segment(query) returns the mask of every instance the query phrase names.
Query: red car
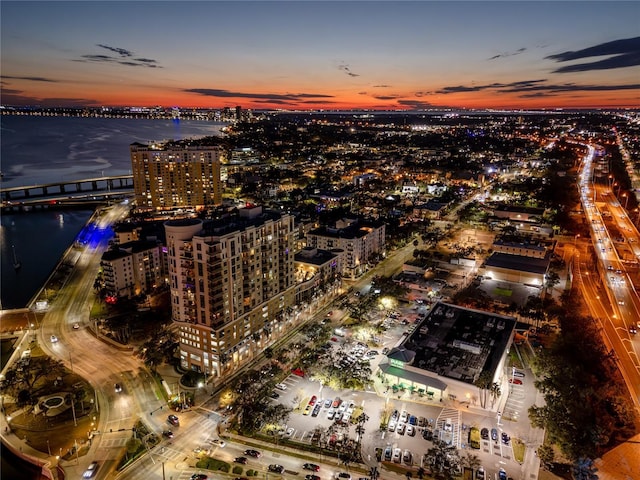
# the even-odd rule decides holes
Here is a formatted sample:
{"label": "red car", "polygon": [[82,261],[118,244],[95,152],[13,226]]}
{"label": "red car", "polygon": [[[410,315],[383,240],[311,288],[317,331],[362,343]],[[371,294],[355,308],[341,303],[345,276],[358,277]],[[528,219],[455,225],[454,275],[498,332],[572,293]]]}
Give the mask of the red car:
{"label": "red car", "polygon": [[523,383],[521,379],[515,378],[511,378],[510,380],[509,378],[509,383],[510,383],[518,385],[522,385]]}
{"label": "red car", "polygon": [[317,398],[314,394],[314,396],[312,396],[309,402],[310,407],[311,406],[314,406],[317,400]]}

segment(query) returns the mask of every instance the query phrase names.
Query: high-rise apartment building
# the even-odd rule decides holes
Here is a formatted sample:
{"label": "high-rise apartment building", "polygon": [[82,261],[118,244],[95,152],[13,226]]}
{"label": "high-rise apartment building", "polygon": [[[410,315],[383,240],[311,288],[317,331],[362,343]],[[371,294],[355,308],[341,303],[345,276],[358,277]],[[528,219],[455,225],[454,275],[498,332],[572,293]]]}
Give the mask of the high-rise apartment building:
{"label": "high-rise apartment building", "polygon": [[220,204],[222,199],[222,189],[220,177],[220,165],[224,150],[216,144],[218,140],[214,136],[201,139],[146,144],[136,143],[131,144],[130,148],[136,207],[159,210],[177,208],[203,208]]}
{"label": "high-rise apartment building", "polygon": [[165,221],[173,320],[179,331],[181,364],[183,368],[199,371],[215,379],[223,378],[251,359],[284,334],[294,320],[293,309],[296,288],[294,274],[294,221],[292,216],[264,210],[260,207],[241,209],[239,213],[217,220],[184,219]]}

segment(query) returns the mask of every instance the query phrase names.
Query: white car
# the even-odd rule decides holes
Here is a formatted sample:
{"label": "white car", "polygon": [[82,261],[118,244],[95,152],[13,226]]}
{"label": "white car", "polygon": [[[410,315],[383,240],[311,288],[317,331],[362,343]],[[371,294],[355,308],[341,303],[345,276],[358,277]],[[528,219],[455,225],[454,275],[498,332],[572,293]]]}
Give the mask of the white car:
{"label": "white car", "polygon": [[275,388],[276,388],[283,391],[287,390],[287,386],[285,384],[281,383],[277,384],[276,383]]}
{"label": "white car", "polygon": [[95,474],[97,470],[98,466],[98,463],[94,461],[87,468],[84,472],[83,474],[83,478],[92,478]]}
{"label": "white car", "polygon": [[54,335],[51,335],[50,337],[50,341],[53,343],[57,343],[58,342],[58,338]]}
{"label": "white car", "polygon": [[218,439],[214,439],[209,441],[209,443],[215,446],[219,446],[220,448],[224,448],[226,444],[223,440]]}

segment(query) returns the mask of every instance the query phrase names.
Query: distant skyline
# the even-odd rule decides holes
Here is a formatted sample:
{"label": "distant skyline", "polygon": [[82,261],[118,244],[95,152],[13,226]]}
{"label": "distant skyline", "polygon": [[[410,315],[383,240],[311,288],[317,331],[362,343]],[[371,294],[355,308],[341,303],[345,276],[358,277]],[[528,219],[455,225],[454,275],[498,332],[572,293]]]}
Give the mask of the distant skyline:
{"label": "distant skyline", "polygon": [[0,3],[1,25],[1,104],[20,106],[166,106],[216,108],[239,106],[257,109],[369,109],[380,110],[442,108],[640,108],[640,2],[599,1],[505,2],[352,1],[340,2],[286,1],[243,1],[37,2],[4,0]]}

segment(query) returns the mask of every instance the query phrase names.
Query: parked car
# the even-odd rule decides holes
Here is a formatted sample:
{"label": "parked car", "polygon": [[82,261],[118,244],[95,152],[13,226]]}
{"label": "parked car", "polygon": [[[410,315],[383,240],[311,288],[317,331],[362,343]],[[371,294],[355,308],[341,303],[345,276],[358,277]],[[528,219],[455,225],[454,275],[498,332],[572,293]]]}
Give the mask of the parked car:
{"label": "parked car", "polygon": [[336,477],[337,480],[351,480],[351,478],[352,478],[350,474],[346,472],[340,472]]}
{"label": "parked car", "polygon": [[498,437],[498,432],[496,428],[492,428],[491,431],[491,438],[493,441],[497,441]]}
{"label": "parked car", "polygon": [[261,453],[259,451],[251,449],[247,449],[249,450],[245,450],[244,453],[245,455],[250,456],[255,458],[259,458],[261,457]]}
{"label": "parked car", "polygon": [[502,441],[505,445],[509,443],[510,439],[509,435],[505,432],[502,432],[501,437]]}
{"label": "parked car", "polygon": [[408,465],[411,465],[412,461],[412,455],[410,451],[409,450],[405,450],[403,456],[403,462]]}
{"label": "parked car", "polygon": [[500,468],[499,473],[499,479],[502,480],[507,480],[507,476],[506,471],[502,468]]}
{"label": "parked car", "polygon": [[425,417],[419,417],[418,420],[418,426],[421,427],[425,427],[427,425],[427,421]]}
{"label": "parked car", "polygon": [[394,449],[393,458],[393,462],[398,463],[400,463],[402,454],[402,452],[400,448],[396,448]]}
{"label": "parked car", "polygon": [[324,403],[324,407],[327,408],[331,408],[332,404],[332,399],[326,399]]}
{"label": "parked car", "polygon": [[317,396],[313,395],[315,396],[312,396],[309,402],[309,405],[313,406],[315,405],[317,400]]}
{"label": "parked car", "polygon": [[248,459],[246,457],[242,456],[240,457],[236,457],[234,460],[235,463],[243,464],[243,465],[247,464]]}
{"label": "parked car", "polygon": [[515,377],[519,377],[521,378],[525,377],[525,373],[520,371],[515,370],[513,373],[513,374]]}
{"label": "parked car", "polygon": [[385,449],[384,454],[384,460],[387,461],[391,461],[393,453],[392,448],[391,446],[387,446]]}
{"label": "parked car", "polygon": [[510,378],[508,382],[516,385],[522,385],[523,383],[521,379],[517,378]]}
{"label": "parked car", "polygon": [[309,474],[305,476],[305,480],[320,480],[322,479],[318,476],[313,474]]}
{"label": "parked car", "polygon": [[271,393],[270,396],[273,399],[277,399],[281,396],[276,392],[275,391]]}
{"label": "parked car", "polygon": [[287,386],[285,384],[281,383],[277,384],[276,383],[275,388],[276,388],[280,390],[286,391],[287,390]]}
{"label": "parked car", "polygon": [[83,478],[92,478],[95,474],[98,468],[98,462],[94,461],[89,464],[89,465],[83,474]]}
{"label": "parked car", "polygon": [[481,466],[476,472],[476,477],[477,479],[482,480],[485,478],[485,472],[483,467]]}
{"label": "parked car", "polygon": [[194,473],[190,478],[190,480],[207,480],[208,478],[209,477],[205,474],[199,473]]}
{"label": "parked car", "polygon": [[391,420],[388,425],[388,431],[391,432],[395,431],[397,425],[395,421],[393,420]]}
{"label": "parked car", "polygon": [[308,470],[315,471],[315,472],[319,471],[320,467],[319,465],[311,463],[306,463],[303,465],[303,469]]}
{"label": "parked car", "polygon": [[176,415],[170,414],[167,418],[168,423],[169,423],[175,426],[180,426],[179,419]]}
{"label": "parked car", "polygon": [[408,425],[410,426],[407,426],[406,433],[407,435],[412,437],[415,436],[416,432],[416,428],[412,425]]}
{"label": "parked car", "polygon": [[482,439],[486,439],[485,440],[489,439],[489,430],[486,428],[482,428],[481,431],[481,435]]}
{"label": "parked car", "polygon": [[268,466],[268,470],[271,472],[277,473],[279,474],[283,473],[285,469],[284,466],[276,464],[271,464]]}
{"label": "parked car", "polygon": [[166,430],[162,432],[162,436],[170,439],[174,437],[174,435],[172,431],[170,430]]}
{"label": "parked car", "polygon": [[398,424],[396,431],[399,435],[404,435],[406,427],[406,425],[405,423],[402,423]]}
{"label": "parked car", "polygon": [[78,323],[74,323],[72,328],[76,330],[80,328],[80,324]]}

